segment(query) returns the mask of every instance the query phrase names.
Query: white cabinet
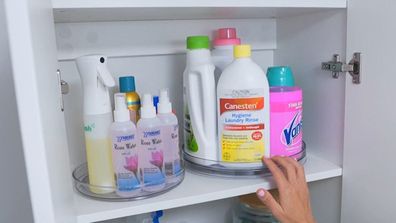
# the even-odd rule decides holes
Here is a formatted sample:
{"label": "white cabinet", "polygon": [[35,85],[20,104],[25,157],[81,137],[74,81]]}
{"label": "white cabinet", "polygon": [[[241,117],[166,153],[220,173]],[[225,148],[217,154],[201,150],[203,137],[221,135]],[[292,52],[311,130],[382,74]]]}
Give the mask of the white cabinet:
{"label": "white cabinet", "polygon": [[[188,171],[182,184],[170,192],[154,198],[134,202],[112,203],[86,199],[73,190],[71,171],[86,159],[83,147],[81,86],[73,58],[84,54],[101,53],[109,56],[109,66],[115,77],[125,74],[136,75],[138,92],[153,92],[163,87],[169,87],[181,121],[182,72],[184,68],[184,38],[188,35],[209,34],[218,27],[229,26],[236,27],[243,42],[252,44],[254,60],[264,68],[274,64],[287,64],[292,66],[298,83],[304,90],[304,138],[307,143],[308,158],[305,165],[308,182],[326,180],[326,183],[312,183],[312,197],[314,206],[319,222],[337,222],[341,211],[341,222],[390,222],[393,214],[391,201],[396,200],[396,194],[393,190],[396,178],[391,158],[395,155],[392,143],[392,132],[396,119],[393,114],[396,109],[391,88],[396,79],[391,66],[395,47],[393,42],[396,32],[390,28],[395,16],[396,3],[389,0],[374,3],[367,0],[249,0],[243,1],[231,0],[175,1],[167,2],[156,0],[137,1],[119,0],[66,0],[18,1],[6,0],[5,4],[17,102],[26,166],[35,222],[93,222],[128,216],[160,209],[180,208],[184,211],[187,205],[202,204],[195,207],[204,210],[203,203],[254,192],[259,187],[271,188],[275,187],[271,178],[242,180],[216,178],[196,175]],[[321,71],[321,62],[330,60],[334,53],[339,53],[343,61],[349,60],[354,52],[362,52],[362,81],[360,85],[352,84],[350,76],[341,74],[340,79],[333,79],[330,72]],[[65,111],[60,110],[61,97],[57,69],[61,70],[63,79],[70,84],[70,93],[63,96]],[[208,216],[200,222],[219,221]],[[177,218],[178,209],[169,211]],[[322,210],[328,207],[333,210]]]}

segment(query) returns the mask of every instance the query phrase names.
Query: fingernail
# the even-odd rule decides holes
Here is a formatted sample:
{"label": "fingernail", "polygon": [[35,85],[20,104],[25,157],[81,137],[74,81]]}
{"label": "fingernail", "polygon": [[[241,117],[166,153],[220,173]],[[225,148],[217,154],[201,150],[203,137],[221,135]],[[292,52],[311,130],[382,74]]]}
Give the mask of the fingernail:
{"label": "fingernail", "polygon": [[258,192],[257,190],[257,195],[260,197],[264,197],[265,193],[265,191],[263,190],[259,190]]}

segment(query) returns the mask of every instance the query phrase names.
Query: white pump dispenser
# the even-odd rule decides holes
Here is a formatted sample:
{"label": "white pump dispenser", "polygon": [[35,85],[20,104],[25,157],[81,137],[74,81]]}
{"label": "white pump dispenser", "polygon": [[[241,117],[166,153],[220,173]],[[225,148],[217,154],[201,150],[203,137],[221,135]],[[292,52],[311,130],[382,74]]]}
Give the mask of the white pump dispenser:
{"label": "white pump dispenser", "polygon": [[112,115],[109,88],[115,86],[115,82],[107,67],[107,57],[103,55],[90,55],[80,57],[76,59],[77,67],[81,77],[84,96],[84,127],[86,148],[89,179],[89,183],[96,186],[91,186],[90,189],[93,193],[103,194],[112,192],[115,185],[112,165],[111,146],[111,142],[109,134],[109,129],[112,122]]}
{"label": "white pump dispenser", "polygon": [[130,116],[129,111],[125,102],[125,93],[116,93],[114,97],[115,101],[114,100],[115,105],[114,116],[114,121],[117,122],[126,122],[130,121]]}
{"label": "white pump dispenser", "polygon": [[158,106],[158,112],[159,114],[163,114],[172,113],[172,104],[169,99],[168,92],[166,89],[164,89],[160,91],[160,94]]}

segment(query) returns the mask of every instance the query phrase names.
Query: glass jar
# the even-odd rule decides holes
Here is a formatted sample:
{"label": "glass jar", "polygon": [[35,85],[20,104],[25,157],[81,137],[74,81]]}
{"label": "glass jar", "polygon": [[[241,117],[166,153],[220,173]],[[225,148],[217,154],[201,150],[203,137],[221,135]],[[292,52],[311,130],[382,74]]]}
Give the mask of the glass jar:
{"label": "glass jar", "polygon": [[[244,195],[239,197],[240,202],[235,206],[233,213],[233,223],[280,223],[272,214],[270,210],[257,198],[255,194],[248,195]],[[276,190],[276,192],[271,191],[271,193],[275,198],[274,194],[278,195]]]}

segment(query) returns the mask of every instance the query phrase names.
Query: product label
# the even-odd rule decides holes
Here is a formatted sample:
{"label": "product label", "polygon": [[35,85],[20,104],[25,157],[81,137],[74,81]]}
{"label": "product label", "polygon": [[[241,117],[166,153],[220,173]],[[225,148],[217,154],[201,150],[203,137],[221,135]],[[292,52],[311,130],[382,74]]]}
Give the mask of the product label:
{"label": "product label", "polygon": [[169,125],[163,127],[164,136],[166,140],[164,151],[165,153],[165,173],[166,177],[173,177],[179,174],[181,170],[180,157],[178,130],[178,125]]}
{"label": "product label", "polygon": [[138,169],[139,171],[138,164],[138,153],[136,143],[136,134],[127,134],[125,135],[117,135],[112,137],[112,143],[113,165],[114,171],[115,173],[117,190],[122,192],[126,192],[131,191],[135,189],[140,188],[140,183]]}
{"label": "product label", "polygon": [[186,89],[184,89],[184,143],[185,149],[189,150],[191,152],[197,152],[198,150],[198,145],[194,136],[193,130],[191,124],[191,120],[187,103]]}
{"label": "product label", "polygon": [[291,156],[296,154],[301,151],[302,147],[302,101],[300,100],[298,101],[275,102],[271,102],[271,155],[274,156],[278,155]]}
{"label": "product label", "polygon": [[164,154],[163,147],[164,145],[162,137],[162,130],[158,128],[150,128],[146,129],[142,129],[139,132],[139,141],[141,152],[141,166],[140,166],[143,182],[145,186],[152,186],[165,183],[164,166]]}
{"label": "product label", "polygon": [[264,140],[265,142],[264,132],[266,128],[264,109],[269,109],[264,107],[265,98],[263,97],[264,93],[264,89],[245,89],[243,90],[224,90],[218,95],[219,101],[219,134],[221,153],[221,161],[230,162],[260,162],[262,156],[264,155],[265,147]]}

